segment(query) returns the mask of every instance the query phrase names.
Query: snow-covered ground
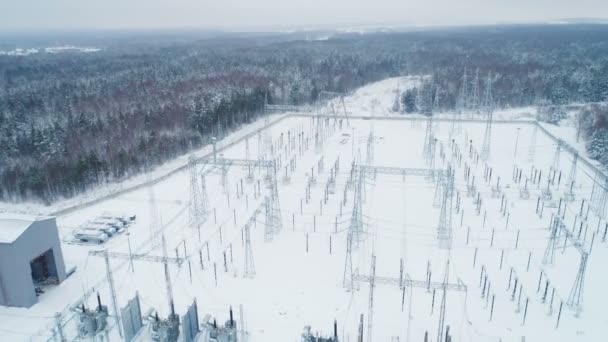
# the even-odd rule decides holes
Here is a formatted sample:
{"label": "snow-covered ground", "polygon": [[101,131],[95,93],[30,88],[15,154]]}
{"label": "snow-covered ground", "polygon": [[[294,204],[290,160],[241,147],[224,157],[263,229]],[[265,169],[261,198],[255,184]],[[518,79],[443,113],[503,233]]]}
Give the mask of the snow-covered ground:
{"label": "snow-covered ground", "polygon": [[[437,140],[432,167],[445,170],[450,164],[455,170],[451,249],[441,249],[437,240],[442,201],[435,201],[436,185],[432,180],[414,175],[368,174],[363,183],[362,221],[364,233],[361,243],[353,247],[352,263],[359,280],[371,275],[372,254],[376,259],[376,274],[372,306],[369,281],[356,282],[353,292],[344,288],[347,233],[351,225],[355,188],[348,186],[352,162],[397,168],[430,168],[429,162],[423,158],[426,121],[350,119],[350,124],[310,117],[285,117],[266,131],[271,137],[276,161],[282,228],[270,241],[265,240],[265,211],[260,205],[268,195],[264,170],[255,170],[253,182],[247,182],[247,169],[235,166],[226,174],[226,187],[217,171],[205,176],[210,211],[200,232],[189,224],[190,172],[185,167],[186,156],[164,168],[166,176],[151,187],[139,187],[57,216],[67,266],[77,266],[77,272],[60,286],[43,293],[40,302],[29,309],[0,308],[0,335],[7,341],[44,340],[50,338],[55,313],[63,311],[64,330],[70,341],[76,336],[75,321],[68,308],[86,294],[98,293],[111,308],[104,259],[87,254],[98,247],[68,244],[73,228],[106,210],[137,214],[137,222],[125,233],[102,246],[110,251],[162,255],[160,237],[153,228],[163,226],[169,256],[187,256],[187,262],[169,266],[176,311],[182,316],[195,297],[200,315],[211,314],[225,321],[230,305],[236,310],[242,304],[249,341],[296,341],[305,324],[329,336],[334,318],[338,323],[340,341],[356,341],[360,315],[364,316],[364,341],[421,341],[426,331],[430,341],[436,341],[442,306],[453,341],[603,341],[608,331],[604,311],[608,298],[603,295],[605,276],[602,274],[608,251],[602,238],[606,221],[590,210],[587,212],[593,181],[585,164],[578,164],[573,201],[560,205],[566,228],[574,238],[564,244],[565,229],[555,241],[553,260],[544,257],[551,232],[551,218],[558,212],[557,204],[567,190],[573,156],[562,150],[553,184],[548,185],[554,200],[539,201],[542,210],[536,210],[538,198],[547,187],[548,176],[555,159],[556,142],[539,130],[533,145],[534,125],[527,121],[494,124],[489,159],[485,162],[481,158],[485,123],[438,121],[433,130]],[[119,308],[138,292],[144,312],[154,307],[163,318],[169,310],[162,263],[134,261],[132,269],[127,259],[111,259]],[[361,89],[345,100],[349,114],[386,116],[381,108],[391,108],[397,83],[403,90],[411,79],[390,79]],[[225,158],[256,159],[265,134],[256,134],[254,125],[230,138],[233,144],[222,151]],[[579,242],[579,249],[590,252],[584,282],[584,302],[580,313],[566,305],[579,268],[580,254],[571,241]],[[263,209],[251,222],[252,253],[255,267],[255,278],[244,278],[245,226],[257,208]],[[414,286],[401,288],[394,281],[400,277],[400,264]],[[527,179],[542,172],[540,184],[531,179],[527,183],[530,199],[519,198]],[[326,183],[335,174],[335,190],[326,192]],[[314,175],[309,200],[305,199],[310,178]],[[110,334],[111,340],[119,340],[115,327]],[[475,184],[477,190],[467,194],[467,185]],[[441,283],[455,284],[443,293]],[[94,296],[88,296],[87,305],[96,305]],[[424,287],[429,278],[435,290]],[[513,175],[521,168],[521,180]],[[259,183],[261,195],[255,194]]]}

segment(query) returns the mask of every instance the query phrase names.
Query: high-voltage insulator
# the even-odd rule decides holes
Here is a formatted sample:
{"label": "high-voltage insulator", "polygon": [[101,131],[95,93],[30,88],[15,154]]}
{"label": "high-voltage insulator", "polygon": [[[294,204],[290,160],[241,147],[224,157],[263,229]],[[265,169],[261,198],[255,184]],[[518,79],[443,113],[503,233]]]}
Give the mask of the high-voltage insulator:
{"label": "high-voltage insulator", "polygon": [[95,339],[105,335],[107,326],[108,310],[107,306],[101,304],[101,299],[98,293],[97,298],[98,304],[94,311],[85,308],[84,303],[81,308],[76,309],[78,314],[78,336],[81,338],[91,338]]}
{"label": "high-voltage insulator", "polygon": [[333,336],[329,337],[319,336],[318,332],[316,335],[312,333],[312,329],[310,325],[305,326],[302,335],[301,342],[338,342],[337,329],[337,323],[338,322],[334,321],[333,330]]}
{"label": "high-voltage insulator", "polygon": [[203,331],[208,337],[207,341],[212,342],[237,342],[238,338],[236,321],[234,320],[233,315],[232,308],[230,308],[230,317],[223,326],[218,325],[216,319],[211,320],[211,316],[206,316],[203,321]]}
{"label": "high-voltage insulator", "polygon": [[165,319],[160,319],[157,312],[151,324],[151,336],[153,341],[158,342],[177,342],[179,337],[179,316],[173,312]]}

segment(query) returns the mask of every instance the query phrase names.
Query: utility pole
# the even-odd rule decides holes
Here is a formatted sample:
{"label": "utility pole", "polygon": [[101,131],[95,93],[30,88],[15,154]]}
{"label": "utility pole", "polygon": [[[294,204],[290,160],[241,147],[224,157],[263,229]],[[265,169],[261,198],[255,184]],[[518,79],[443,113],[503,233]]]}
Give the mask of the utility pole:
{"label": "utility pole", "polygon": [[106,266],[106,273],[109,287],[111,295],[113,308],[115,319],[116,325],[117,325],[120,337],[122,338],[122,329],[120,320],[120,316],[118,306],[115,287],[111,266],[110,265],[108,253],[104,253],[104,258]]}
{"label": "utility pole", "polygon": [[535,122],[533,125],[534,125],[533,131],[531,137],[531,141],[529,146],[528,155],[528,162],[530,162],[534,161],[536,152],[537,136],[538,127],[538,123]]}
{"label": "utility pole", "polygon": [[[166,283],[166,287],[168,302],[170,310],[172,316],[175,315],[174,306],[174,301],[172,289],[172,285],[170,275],[167,257],[167,251],[166,240],[163,231],[161,238],[162,240],[163,262],[165,278]],[[187,256],[184,257],[187,258]]]}
{"label": "utility pole", "polygon": [[554,156],[552,163],[551,169],[553,173],[557,172],[557,170],[559,170],[560,157],[561,147],[563,143],[563,141],[558,139]]}
{"label": "utility pole", "polygon": [[515,143],[514,154],[514,158],[515,160],[517,156],[518,144],[520,132],[520,128],[518,126],[516,130],[517,132]]}

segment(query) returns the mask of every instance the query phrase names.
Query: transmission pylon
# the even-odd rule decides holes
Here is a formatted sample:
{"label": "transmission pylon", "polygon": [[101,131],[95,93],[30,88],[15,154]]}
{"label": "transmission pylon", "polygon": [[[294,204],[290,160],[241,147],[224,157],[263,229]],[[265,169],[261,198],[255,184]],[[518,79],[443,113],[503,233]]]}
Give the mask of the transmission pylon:
{"label": "transmission pylon", "polygon": [[543,264],[552,264],[554,260],[554,254],[559,234],[560,226],[560,222],[558,219],[554,218],[551,224],[551,235],[548,241],[543,258]]}
{"label": "transmission pylon", "polygon": [[440,87],[438,86],[436,86],[435,91],[435,95],[431,102],[432,106],[432,109],[433,113],[437,111],[439,109],[440,101]]}
{"label": "transmission pylon", "polygon": [[371,277],[370,278],[370,283],[368,309],[368,317],[367,338],[367,342],[372,342],[372,333],[373,317],[374,295],[375,284],[376,266],[376,256],[372,254],[371,268],[370,273]]}
{"label": "transmission pylon", "polygon": [[367,165],[373,165],[374,155],[374,135],[373,130],[370,130],[367,141],[367,148],[366,161]]}
{"label": "transmission pylon", "polygon": [[250,225],[246,224],[244,228],[245,242],[245,251],[244,255],[245,259],[244,270],[244,277],[251,278],[255,277],[256,272],[255,269],[253,255],[251,240],[250,231]]}
{"label": "transmission pylon", "polygon": [[167,297],[170,311],[170,317],[176,316],[175,315],[174,300],[173,296],[172,285],[169,268],[167,253],[166,238],[165,240],[164,232],[161,232],[163,258],[164,258],[163,264],[164,266],[164,272],[166,284]]}
{"label": "transmission pylon", "polygon": [[[431,146],[430,159],[428,160],[429,168],[429,169],[433,170],[435,169],[437,141],[434,137],[432,142],[431,140]],[[434,181],[434,172],[431,172],[429,176],[432,181]]]}
{"label": "transmission pylon", "polygon": [[[265,109],[268,105],[267,95],[265,92],[264,105],[264,127],[262,131],[262,136],[260,141],[261,143],[261,147],[259,144],[258,149],[261,149],[261,156],[262,154],[261,160],[266,160],[271,159],[271,155],[273,154],[272,142],[272,138],[270,130],[270,123],[268,111]],[[257,139],[260,139],[259,135]],[[260,151],[257,152],[260,154]]]}
{"label": "transmission pylon", "polygon": [[437,234],[439,242],[441,248],[451,248],[452,232],[452,218],[453,198],[454,176],[451,166],[449,166],[443,178],[437,181],[444,183],[444,191],[441,204],[439,223]]}
{"label": "transmission pylon", "polygon": [[264,144],[261,131],[258,131],[257,136],[257,145],[258,149],[257,154],[257,158],[260,162],[261,161],[265,159],[264,154]]}
{"label": "transmission pylon", "polygon": [[354,175],[355,191],[353,201],[353,210],[349,227],[349,231],[352,235],[353,240],[356,246],[359,246],[359,244],[363,239],[363,231],[362,208],[362,192],[363,180],[365,176],[362,170],[354,169]]}
{"label": "transmission pylon", "polygon": [[569,201],[573,201],[575,198],[574,188],[576,181],[576,177],[577,165],[579,156],[578,152],[575,151],[573,154],[573,158],[571,167],[568,178],[568,190],[566,190],[565,195],[565,200]]}
{"label": "transmission pylon", "polygon": [[442,203],[442,198],[444,194],[442,183],[443,182],[437,181],[439,182],[435,182],[435,187],[433,199],[433,207],[436,208],[440,208]]}
{"label": "transmission pylon", "polygon": [[350,229],[347,233],[347,243],[346,248],[347,246],[345,265],[343,279],[343,285],[347,290],[352,291],[354,290],[354,273],[352,261],[353,234],[353,233]]}
{"label": "transmission pylon", "polygon": [[536,152],[537,136],[538,126],[535,122],[533,131],[532,133],[528,153],[528,162],[530,162],[534,161]]}
{"label": "transmission pylon", "polygon": [[468,83],[467,68],[465,65],[464,73],[462,79],[462,83],[459,96],[457,100],[457,110],[461,112],[469,107],[469,102]]}
{"label": "transmission pylon", "polygon": [[583,301],[583,297],[584,281],[586,270],[588,258],[588,254],[584,252],[581,256],[579,267],[575,281],[568,298],[567,303],[568,306],[577,311],[577,315],[582,309]]}
{"label": "transmission pylon", "polygon": [[424,112],[423,114],[427,116],[427,122],[424,141],[423,156],[427,162],[430,162],[432,155],[432,146],[434,138],[433,127],[434,129],[433,97],[432,99],[432,87],[429,93],[428,98],[424,106]]}
{"label": "transmission pylon", "polygon": [[477,113],[479,113],[480,109],[481,102],[480,99],[480,87],[479,70],[477,67],[475,74],[475,76],[472,82],[472,85],[470,101],[470,108],[476,112]]}
{"label": "transmission pylon", "polygon": [[492,92],[492,77],[491,72],[489,72],[486,84],[486,91],[484,101],[484,109],[486,113],[486,124],[483,143],[482,147],[481,156],[482,160],[487,161],[490,156],[491,139],[491,135],[493,116],[493,105],[494,107]]}
{"label": "transmission pylon", "polygon": [[457,99],[456,107],[456,111],[452,114],[452,122],[450,132],[450,143],[456,134],[460,132],[460,124],[459,120],[462,116],[463,111],[468,110],[469,108],[468,78],[467,75],[467,67],[465,66],[460,93]]}
{"label": "transmission pylon", "polygon": [[265,228],[264,233],[266,243],[267,242],[272,241],[273,237],[273,221],[272,214],[271,201],[269,197],[265,197]]}
{"label": "transmission pylon", "polygon": [[[189,160],[190,182],[190,226],[194,228],[198,229],[200,238],[200,226],[206,221],[206,208],[205,203],[206,197],[203,192],[203,187],[199,182],[198,168],[195,157],[190,155]],[[202,182],[204,183],[204,178],[202,178]]]}
{"label": "transmission pylon", "polygon": [[224,193],[228,193],[228,175],[229,169],[224,158],[222,158],[221,161],[221,180],[222,188]]}
{"label": "transmission pylon", "polygon": [[551,168],[554,173],[559,169],[560,158],[562,141],[560,140],[558,140],[556,147],[556,149],[552,163],[552,164]]}
{"label": "transmission pylon", "polygon": [[278,184],[276,172],[276,165],[271,166],[269,171],[271,175],[270,184],[270,197],[267,197],[265,201],[266,214],[265,231],[265,241],[271,241],[274,235],[278,234],[282,228],[282,220],[278,190]]}
{"label": "transmission pylon", "polygon": [[420,88],[422,85],[422,80],[421,83],[415,88],[416,92],[415,103],[416,110],[420,112],[421,108],[421,105],[423,102],[420,95],[421,95]]}
{"label": "transmission pylon", "polygon": [[364,342],[363,339],[363,314],[361,314],[360,317],[358,331],[358,337],[357,342]]}
{"label": "transmission pylon", "polygon": [[280,206],[280,202],[278,190],[278,185],[276,165],[275,163],[270,169],[271,174],[271,203],[273,223],[273,230],[276,235],[281,231],[282,227],[282,218]]}
{"label": "transmission pylon", "polygon": [[437,341],[443,341],[443,335],[445,324],[446,307],[447,295],[447,289],[449,281],[449,258],[446,265],[446,269],[444,279],[442,286],[442,296],[440,312],[440,317],[439,317]]}
{"label": "transmission pylon", "polygon": [[[118,328],[119,334],[122,338],[122,331],[120,319],[118,303],[116,293],[114,280],[107,252],[104,257],[106,266],[106,274],[111,295],[116,324]],[[58,325],[61,326],[61,324]]]}

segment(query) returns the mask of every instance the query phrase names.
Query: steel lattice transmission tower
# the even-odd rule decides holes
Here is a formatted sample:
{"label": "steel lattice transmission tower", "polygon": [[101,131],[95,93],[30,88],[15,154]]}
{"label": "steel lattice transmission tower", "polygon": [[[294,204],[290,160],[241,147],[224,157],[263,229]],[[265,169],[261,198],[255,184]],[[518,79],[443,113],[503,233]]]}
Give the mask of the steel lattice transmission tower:
{"label": "steel lattice transmission tower", "polygon": [[486,114],[486,124],[482,148],[481,155],[482,160],[486,161],[490,158],[491,140],[491,136],[493,116],[493,110],[494,102],[492,94],[492,75],[490,70],[486,83],[486,92],[484,98],[484,104],[483,108]]}
{"label": "steel lattice transmission tower", "polygon": [[433,97],[433,89],[432,86],[428,92],[427,99],[425,105],[423,114],[427,116],[427,122],[424,141],[423,156],[426,161],[430,163],[432,156],[432,152],[434,137],[433,128],[434,124],[434,120],[433,105],[434,104]]}
{"label": "steel lattice transmission tower", "polygon": [[443,183],[443,195],[441,199],[441,205],[439,221],[437,233],[438,240],[441,248],[450,248],[452,240],[452,219],[453,199],[454,177],[454,173],[450,165],[446,171],[445,175],[438,181]]}
{"label": "steel lattice transmission tower", "polygon": [[350,224],[347,233],[347,248],[344,272],[343,283],[344,287],[352,291],[354,288],[354,273],[352,257],[352,253],[355,243],[357,247],[362,239],[363,228],[362,215],[362,184],[364,176],[355,163],[353,161],[352,170],[353,178],[352,182],[354,187],[353,208]]}
{"label": "steel lattice transmission tower", "polygon": [[468,80],[467,69],[466,65],[462,79],[462,83],[459,96],[458,95],[456,106],[456,110],[452,116],[452,123],[450,131],[450,142],[456,134],[460,131],[460,124],[459,120],[462,116],[463,111],[469,110],[469,101]]}
{"label": "steel lattice transmission tower", "polygon": [[244,277],[249,278],[254,278],[256,273],[255,270],[251,240],[250,227],[249,223],[244,226],[245,244],[245,250],[244,254],[245,259],[244,270]]}
{"label": "steel lattice transmission tower", "polygon": [[[449,258],[446,265],[445,277],[442,286],[442,294],[440,314],[438,326],[438,334],[437,341],[443,341],[443,335],[445,327],[445,323],[447,292],[447,288],[449,281]],[[446,337],[446,341],[448,340]]]}
{"label": "steel lattice transmission tower", "polygon": [[459,96],[457,100],[457,110],[460,112],[469,108],[469,98],[468,81],[467,68],[465,65],[464,73],[462,79],[462,83]]}
{"label": "steel lattice transmission tower", "polygon": [[347,247],[345,265],[343,279],[343,286],[350,291],[354,290],[354,272],[352,260],[353,235],[353,234],[350,228],[347,234]]}
{"label": "steel lattice transmission tower", "polygon": [[353,241],[357,247],[363,239],[363,235],[364,231],[363,227],[362,210],[362,201],[363,183],[365,176],[366,176],[362,170],[356,169],[354,170],[355,184],[355,191],[353,201],[353,210],[350,224],[349,231],[352,235]]}
{"label": "steel lattice transmission tower", "polygon": [[369,166],[373,164],[374,156],[374,134],[372,129],[368,135],[367,144],[366,162]]}
{"label": "steel lattice transmission tower", "polygon": [[[206,186],[199,184],[199,174],[196,160],[194,156],[190,156],[189,159],[190,183],[190,226],[194,228],[198,229],[200,238],[200,227],[206,220],[207,215],[206,196]],[[204,177],[202,177],[200,182],[204,184]]]}
{"label": "steel lattice transmission tower", "polygon": [[435,123],[435,118],[434,107],[437,107],[439,104],[439,87],[435,88],[435,95],[433,98],[433,86],[429,87],[428,95],[426,100],[423,114],[428,117],[426,124],[426,131],[424,134],[424,147],[422,151],[422,155],[427,162],[430,163],[432,157],[433,149],[433,143],[435,139],[435,135],[433,131]]}
{"label": "steel lattice transmission tower", "polygon": [[264,128],[262,131],[263,136],[262,139],[262,156],[263,154],[262,160],[271,160],[274,153],[272,145],[272,138],[270,130],[270,123],[269,116],[268,112],[266,108],[268,104],[267,98],[267,94],[265,94],[264,104],[265,102],[264,111]]}
{"label": "steel lattice transmission tower", "polygon": [[427,118],[427,122],[424,141],[423,154],[424,159],[428,162],[430,162],[431,157],[432,153],[433,135],[433,116],[432,114]]}
{"label": "steel lattice transmission tower", "polygon": [[266,221],[265,240],[268,241],[272,240],[273,236],[281,231],[282,227],[282,218],[281,213],[279,196],[278,189],[278,184],[276,170],[276,164],[271,165],[268,171],[271,177],[270,182],[270,197],[266,201]]}
{"label": "steel lattice transmission tower", "polygon": [[557,172],[557,171],[559,168],[560,159],[561,149],[563,142],[562,140],[558,140],[557,143],[555,152],[554,157],[552,163],[551,169],[553,173]]}
{"label": "steel lattice transmission tower", "polygon": [[588,253],[582,253],[576,279],[570,293],[567,301],[567,305],[576,310],[578,314],[582,310],[583,300],[584,281],[586,270],[588,258]]}
{"label": "steel lattice transmission tower", "polygon": [[576,181],[576,176],[578,160],[579,156],[578,152],[574,151],[573,158],[568,178],[568,189],[565,193],[565,200],[569,201],[573,201],[575,198],[574,188]]}
{"label": "steel lattice transmission tower", "polygon": [[481,104],[480,97],[480,87],[479,70],[477,67],[476,71],[475,76],[472,82],[470,102],[470,108],[478,113],[479,113]]}
{"label": "steel lattice transmission tower", "polygon": [[369,292],[368,307],[368,317],[367,338],[367,342],[372,342],[372,333],[373,317],[374,295],[375,284],[376,270],[376,256],[372,254],[371,268],[370,273],[371,277],[369,286],[370,286]]}

